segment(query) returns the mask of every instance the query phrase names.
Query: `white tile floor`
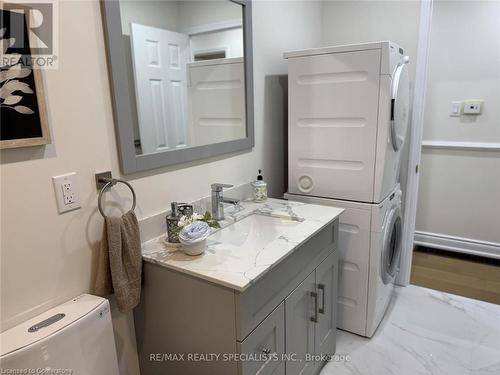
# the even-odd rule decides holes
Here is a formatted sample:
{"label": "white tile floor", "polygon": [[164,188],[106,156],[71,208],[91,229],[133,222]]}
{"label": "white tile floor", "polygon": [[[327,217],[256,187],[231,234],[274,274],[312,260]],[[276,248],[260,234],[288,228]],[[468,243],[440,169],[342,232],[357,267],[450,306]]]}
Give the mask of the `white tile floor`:
{"label": "white tile floor", "polygon": [[405,375],[421,374],[444,375],[500,375],[500,305],[496,305],[415,286],[397,287],[385,317],[372,339],[368,339],[342,331],[337,331],[337,354],[345,354],[350,356],[350,361],[342,362],[330,362],[324,368],[320,375],[342,375],[346,374],[367,375],[388,375],[392,374]]}

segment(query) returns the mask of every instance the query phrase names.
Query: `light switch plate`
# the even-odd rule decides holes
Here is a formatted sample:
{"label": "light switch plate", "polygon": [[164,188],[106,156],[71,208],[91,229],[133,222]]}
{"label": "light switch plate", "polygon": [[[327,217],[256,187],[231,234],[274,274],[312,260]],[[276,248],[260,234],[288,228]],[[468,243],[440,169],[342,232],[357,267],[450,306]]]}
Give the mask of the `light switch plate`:
{"label": "light switch plate", "polygon": [[81,206],[78,186],[76,177],[76,173],[71,173],[52,177],[58,208],[59,213],[63,213],[69,211],[80,208]]}
{"label": "light switch plate", "polygon": [[462,109],[462,102],[460,101],[452,101],[451,104],[450,116],[453,117],[458,117],[461,115]]}

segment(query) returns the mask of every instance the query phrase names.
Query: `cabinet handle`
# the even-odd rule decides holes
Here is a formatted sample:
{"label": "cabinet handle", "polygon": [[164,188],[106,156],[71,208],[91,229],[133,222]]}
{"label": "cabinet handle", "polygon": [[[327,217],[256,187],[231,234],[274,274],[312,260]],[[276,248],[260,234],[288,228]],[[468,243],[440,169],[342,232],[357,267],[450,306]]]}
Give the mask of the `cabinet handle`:
{"label": "cabinet handle", "polygon": [[317,323],[318,321],[318,296],[316,292],[310,292],[311,295],[314,299],[314,316],[313,316],[309,319],[313,322]]}
{"label": "cabinet handle", "polygon": [[318,284],[317,288],[322,291],[322,304],[320,308],[318,310],[320,314],[325,314],[325,285],[323,284]]}

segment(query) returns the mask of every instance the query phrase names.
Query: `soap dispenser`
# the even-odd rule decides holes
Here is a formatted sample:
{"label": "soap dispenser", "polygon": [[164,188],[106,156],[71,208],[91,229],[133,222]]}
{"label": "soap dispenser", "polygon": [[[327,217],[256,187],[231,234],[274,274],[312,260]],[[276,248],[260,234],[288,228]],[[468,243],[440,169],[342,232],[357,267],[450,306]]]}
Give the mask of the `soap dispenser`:
{"label": "soap dispenser", "polygon": [[267,184],[263,179],[260,168],[258,172],[259,172],[256,181],[252,182],[253,192],[253,198],[255,202],[263,202],[267,200]]}
{"label": "soap dispenser", "polygon": [[178,223],[180,218],[179,214],[179,210],[178,203],[176,202],[172,202],[171,205],[171,215],[166,218],[167,230],[168,242],[173,243],[179,243],[178,230]]}
{"label": "soap dispenser", "polygon": [[167,230],[168,242],[173,243],[179,243],[180,241],[178,236],[179,232],[178,222],[182,216],[191,217],[193,214],[193,205],[185,203],[171,202],[171,214],[166,217]]}

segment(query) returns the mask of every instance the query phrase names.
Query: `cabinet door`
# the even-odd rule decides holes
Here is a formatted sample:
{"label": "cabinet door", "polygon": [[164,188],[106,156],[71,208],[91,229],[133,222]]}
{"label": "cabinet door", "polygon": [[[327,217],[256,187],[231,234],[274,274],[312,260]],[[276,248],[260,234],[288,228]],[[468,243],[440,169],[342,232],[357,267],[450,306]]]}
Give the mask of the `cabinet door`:
{"label": "cabinet door", "polygon": [[239,363],[241,375],[251,375],[255,374],[264,375],[269,375],[280,374],[283,364],[281,360],[284,352],[284,311],[283,302],[242,342],[238,344],[240,353],[245,355],[252,356],[255,360],[244,361]]}
{"label": "cabinet door", "polygon": [[335,353],[336,334],[336,313],[338,262],[337,250],[328,256],[316,269],[316,285],[318,293],[318,323],[316,324],[315,341],[315,354],[332,355]]}
{"label": "cabinet door", "polygon": [[312,272],[285,300],[285,331],[286,351],[288,356],[294,355],[296,359],[293,361],[287,358],[286,367],[286,375],[302,374],[304,375],[313,373],[315,369],[314,362],[310,361],[306,361],[306,354],[314,354],[314,338],[315,322],[313,321],[317,316],[316,308],[318,304],[315,285],[315,272]]}

